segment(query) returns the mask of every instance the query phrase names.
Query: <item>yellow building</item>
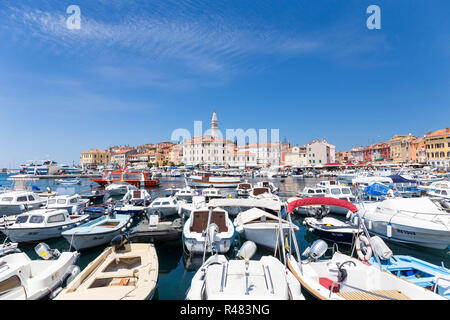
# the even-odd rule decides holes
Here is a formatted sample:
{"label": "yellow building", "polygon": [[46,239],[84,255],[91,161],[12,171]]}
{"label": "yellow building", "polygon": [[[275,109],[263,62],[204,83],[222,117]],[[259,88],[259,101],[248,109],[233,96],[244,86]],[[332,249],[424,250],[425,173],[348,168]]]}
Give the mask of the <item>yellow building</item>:
{"label": "yellow building", "polygon": [[425,137],[425,147],[427,158],[427,163],[435,167],[450,167],[450,128],[445,128],[432,132],[428,133]]}
{"label": "yellow building", "polygon": [[84,152],[82,152],[80,156],[80,162],[83,169],[87,167],[87,166],[96,165],[102,165],[110,163],[110,157],[111,157],[110,153],[104,151],[99,149],[94,149]]}
{"label": "yellow building", "polygon": [[394,163],[403,163],[412,162],[411,154],[412,142],[417,138],[411,134],[409,135],[396,135],[391,138],[387,143],[389,143],[391,156]]}

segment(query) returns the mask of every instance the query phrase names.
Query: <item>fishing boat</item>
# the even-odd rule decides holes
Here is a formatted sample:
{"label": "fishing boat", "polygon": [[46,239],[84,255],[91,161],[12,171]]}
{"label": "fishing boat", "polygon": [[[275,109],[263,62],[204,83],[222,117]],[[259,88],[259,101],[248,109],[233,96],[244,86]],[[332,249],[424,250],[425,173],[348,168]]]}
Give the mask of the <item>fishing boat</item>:
{"label": "fishing boat", "polygon": [[208,187],[210,188],[205,188],[201,190],[201,195],[205,197],[206,201],[208,201],[212,199],[222,198],[225,196],[223,195],[220,189],[213,187]]}
{"label": "fishing boat", "polygon": [[183,228],[183,241],[188,251],[194,253],[203,253],[205,246],[208,253],[214,252],[225,253],[230,249],[234,236],[234,232],[235,230],[233,224],[229,218],[227,212],[221,208],[217,208],[209,210],[207,207],[194,210],[186,221]]}
{"label": "fishing boat", "polygon": [[106,210],[105,206],[99,205],[98,206],[94,205],[95,206],[91,206],[83,208],[81,212],[83,214],[89,215],[91,220],[97,219],[98,218],[106,214]]}
{"label": "fishing boat", "polygon": [[123,243],[122,236],[117,236],[112,242],[112,246],[107,248],[94,260],[56,296],[55,300],[147,300],[152,298],[155,292],[158,279],[158,259],[156,251],[153,244],[133,243]]}
{"label": "fishing boat", "polygon": [[61,195],[48,198],[47,202],[43,205],[48,209],[65,209],[74,214],[80,211],[87,206],[89,200],[81,198],[77,193],[72,195]]}
{"label": "fishing boat", "polygon": [[160,185],[160,181],[158,179],[154,179],[152,173],[143,171],[129,171],[125,168],[114,171],[106,170],[101,178],[89,178],[89,180],[93,181],[103,186],[113,183],[123,181],[129,184],[134,185],[139,188],[155,187]]}
{"label": "fishing boat", "polygon": [[276,193],[279,191],[279,188],[275,186],[275,184],[269,181],[260,181],[255,184],[254,188],[267,188],[271,191],[270,192],[275,194]]}
{"label": "fishing boat", "polygon": [[272,256],[264,256],[257,260],[251,260],[256,250],[256,246],[252,241],[247,241],[242,246],[237,255],[237,259],[228,260],[224,255],[213,255],[206,260],[195,274],[186,295],[186,300],[258,300],[262,299],[267,300],[304,300],[299,283],[292,274],[279,260]]}
{"label": "fishing boat", "polygon": [[84,199],[88,199],[89,200],[89,204],[95,204],[102,203],[104,199],[105,194],[105,190],[93,189],[92,190],[81,193],[80,192],[80,196]]}
{"label": "fishing boat", "polygon": [[[305,187],[302,191],[296,194],[296,197],[292,197],[288,198],[287,202],[289,203],[293,201],[297,200],[300,198],[318,197],[322,197],[325,196],[325,189],[321,187]],[[313,205],[314,206],[304,206],[296,208],[295,211],[296,213],[309,216],[314,216],[316,213],[316,209],[321,207],[317,206]],[[325,215],[327,212],[322,213]]]}
{"label": "fishing boat", "polygon": [[57,184],[64,185],[73,185],[80,184],[81,182],[81,180],[79,179],[55,179],[55,181]]}
{"label": "fishing boat", "polygon": [[175,195],[180,189],[181,188],[177,188],[174,186],[170,187],[172,188],[168,188],[164,190],[165,195],[166,197],[171,196],[175,196]]}
{"label": "fishing boat", "polygon": [[62,236],[67,240],[71,247],[73,246],[76,250],[80,250],[107,244],[116,236],[126,231],[131,226],[132,218],[128,215],[116,214],[118,215],[111,214],[113,215],[106,215],[69,230],[62,232]]}
{"label": "fishing boat", "polygon": [[[296,258],[288,252],[287,261],[288,267],[301,284],[303,288],[316,298],[324,300],[407,300],[411,299],[426,300],[441,300],[445,298],[433,292],[382,270],[378,267],[370,265],[367,261],[374,251],[377,260],[376,250],[372,251],[373,243],[364,224],[360,224],[364,231],[365,236],[360,237],[365,244],[366,252],[363,253],[361,242],[356,244],[359,259],[354,258],[333,249],[331,258],[321,259],[328,249],[328,245],[322,240],[317,240],[302,254],[308,258],[302,262],[298,253]],[[287,211],[289,217],[295,207],[311,204],[341,206],[358,215],[358,208],[348,201],[327,197],[300,199],[289,204]],[[296,239],[293,237],[294,246],[297,247]]]}
{"label": "fishing boat", "polygon": [[192,197],[196,195],[200,195],[200,193],[199,191],[188,186],[187,187],[180,189],[175,193],[175,197],[179,200],[184,200],[188,202],[192,202]]}
{"label": "fishing boat", "polygon": [[62,232],[80,225],[88,221],[90,216],[86,215],[69,215],[68,211],[63,209],[35,209],[18,215],[16,220],[12,225],[6,224],[0,228],[1,232],[11,239],[11,241],[21,243],[31,242],[60,237]]}
{"label": "fishing boat", "polygon": [[61,253],[57,250],[52,250],[46,245],[42,243],[35,247],[35,251],[43,260],[31,260],[26,253],[22,252],[10,254],[0,258],[0,300],[35,300],[42,299],[46,297],[52,297],[51,293],[58,290],[65,279],[79,270],[75,265],[79,256],[79,252],[63,252]]}
{"label": "fishing boat", "polygon": [[450,214],[429,198],[425,197],[419,198],[395,198],[373,203],[365,203],[358,205],[360,209],[360,215],[364,222],[370,233],[392,241],[413,244],[425,247],[440,249],[447,249],[450,245]]}
{"label": "fishing boat", "polygon": [[[354,203],[356,202],[356,198],[353,193],[351,188],[346,186],[340,185],[332,185],[328,186],[325,186],[325,197],[329,197],[347,201]],[[346,215],[348,212],[347,208],[336,206],[327,206],[327,212],[330,213],[342,215]]]}
{"label": "fishing boat", "polygon": [[125,195],[128,191],[133,190],[137,190],[137,186],[121,181],[117,182],[115,182],[110,184],[105,187],[105,191],[110,195],[112,196]]}
{"label": "fishing boat", "polygon": [[172,221],[162,221],[160,216],[156,214],[149,214],[146,219],[144,219],[135,227],[129,232],[129,239],[134,242],[156,243],[160,242],[175,241],[180,239],[182,234],[183,226],[183,221],[180,217]]}
{"label": "fishing boat", "polygon": [[169,196],[171,197],[157,198],[151,202],[147,210],[148,213],[150,214],[158,212],[162,217],[168,216],[175,215],[178,213],[178,202],[176,197],[175,197]]}
{"label": "fishing boat", "polygon": [[178,213],[180,217],[189,217],[193,211],[201,208],[205,206],[207,202],[206,203],[206,198],[203,196],[198,196],[194,195],[191,202],[188,202],[184,200],[178,200]]}
{"label": "fishing boat", "polygon": [[35,193],[30,191],[23,190],[21,191],[15,191],[7,192],[0,194],[0,216],[7,215],[5,216],[19,214],[26,210],[31,210],[40,208],[45,202],[45,200],[41,199],[39,195]]}
{"label": "fishing boat", "polygon": [[118,214],[128,214],[133,217],[145,214],[148,210],[151,199],[150,195],[146,189],[142,189],[140,190],[131,190],[125,195],[121,201],[117,202],[114,206],[114,212]]}
{"label": "fishing boat", "polygon": [[219,188],[236,188],[240,182],[240,177],[218,177],[212,176],[208,173],[204,173],[203,175],[193,175],[185,179],[186,185],[192,187],[211,187],[211,186]]}

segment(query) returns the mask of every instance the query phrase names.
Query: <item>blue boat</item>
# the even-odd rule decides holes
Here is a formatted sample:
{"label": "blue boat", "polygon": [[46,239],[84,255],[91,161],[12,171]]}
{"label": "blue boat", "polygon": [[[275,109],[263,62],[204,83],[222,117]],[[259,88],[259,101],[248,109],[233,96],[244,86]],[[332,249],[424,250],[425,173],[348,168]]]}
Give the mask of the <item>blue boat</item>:
{"label": "blue boat", "polygon": [[106,244],[110,242],[114,237],[126,231],[131,226],[132,220],[130,216],[117,214],[118,215],[104,216],[91,221],[80,226],[63,232],[62,235],[76,250],[80,250]]}
{"label": "blue boat", "polygon": [[[382,269],[391,273],[397,276],[420,286],[434,291],[445,298],[450,299],[450,270],[442,266],[438,266],[410,256],[400,255],[394,255],[386,260],[380,260],[381,266]],[[373,265],[378,266],[378,263],[374,256],[368,262]],[[438,280],[436,285],[436,279]]]}

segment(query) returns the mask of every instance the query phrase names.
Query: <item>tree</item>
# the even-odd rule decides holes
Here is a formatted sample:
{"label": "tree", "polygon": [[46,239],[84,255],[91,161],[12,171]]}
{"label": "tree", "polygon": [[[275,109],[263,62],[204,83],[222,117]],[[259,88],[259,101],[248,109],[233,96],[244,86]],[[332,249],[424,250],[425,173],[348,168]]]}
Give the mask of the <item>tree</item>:
{"label": "tree", "polygon": [[176,165],[175,164],[172,160],[170,163],[170,167],[171,165],[172,167]]}

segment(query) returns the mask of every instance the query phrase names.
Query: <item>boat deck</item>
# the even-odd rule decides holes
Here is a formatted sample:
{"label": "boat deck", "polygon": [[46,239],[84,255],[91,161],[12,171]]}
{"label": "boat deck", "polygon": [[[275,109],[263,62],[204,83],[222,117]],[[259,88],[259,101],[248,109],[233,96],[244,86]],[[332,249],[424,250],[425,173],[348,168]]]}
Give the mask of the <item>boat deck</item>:
{"label": "boat deck", "polygon": [[[337,295],[347,300],[387,300],[386,298],[380,297],[383,296],[397,300],[412,300],[410,298],[400,291],[396,290],[373,290],[375,291],[370,291],[372,294],[360,291],[342,292],[337,293]],[[381,296],[376,296],[380,294]]]}

